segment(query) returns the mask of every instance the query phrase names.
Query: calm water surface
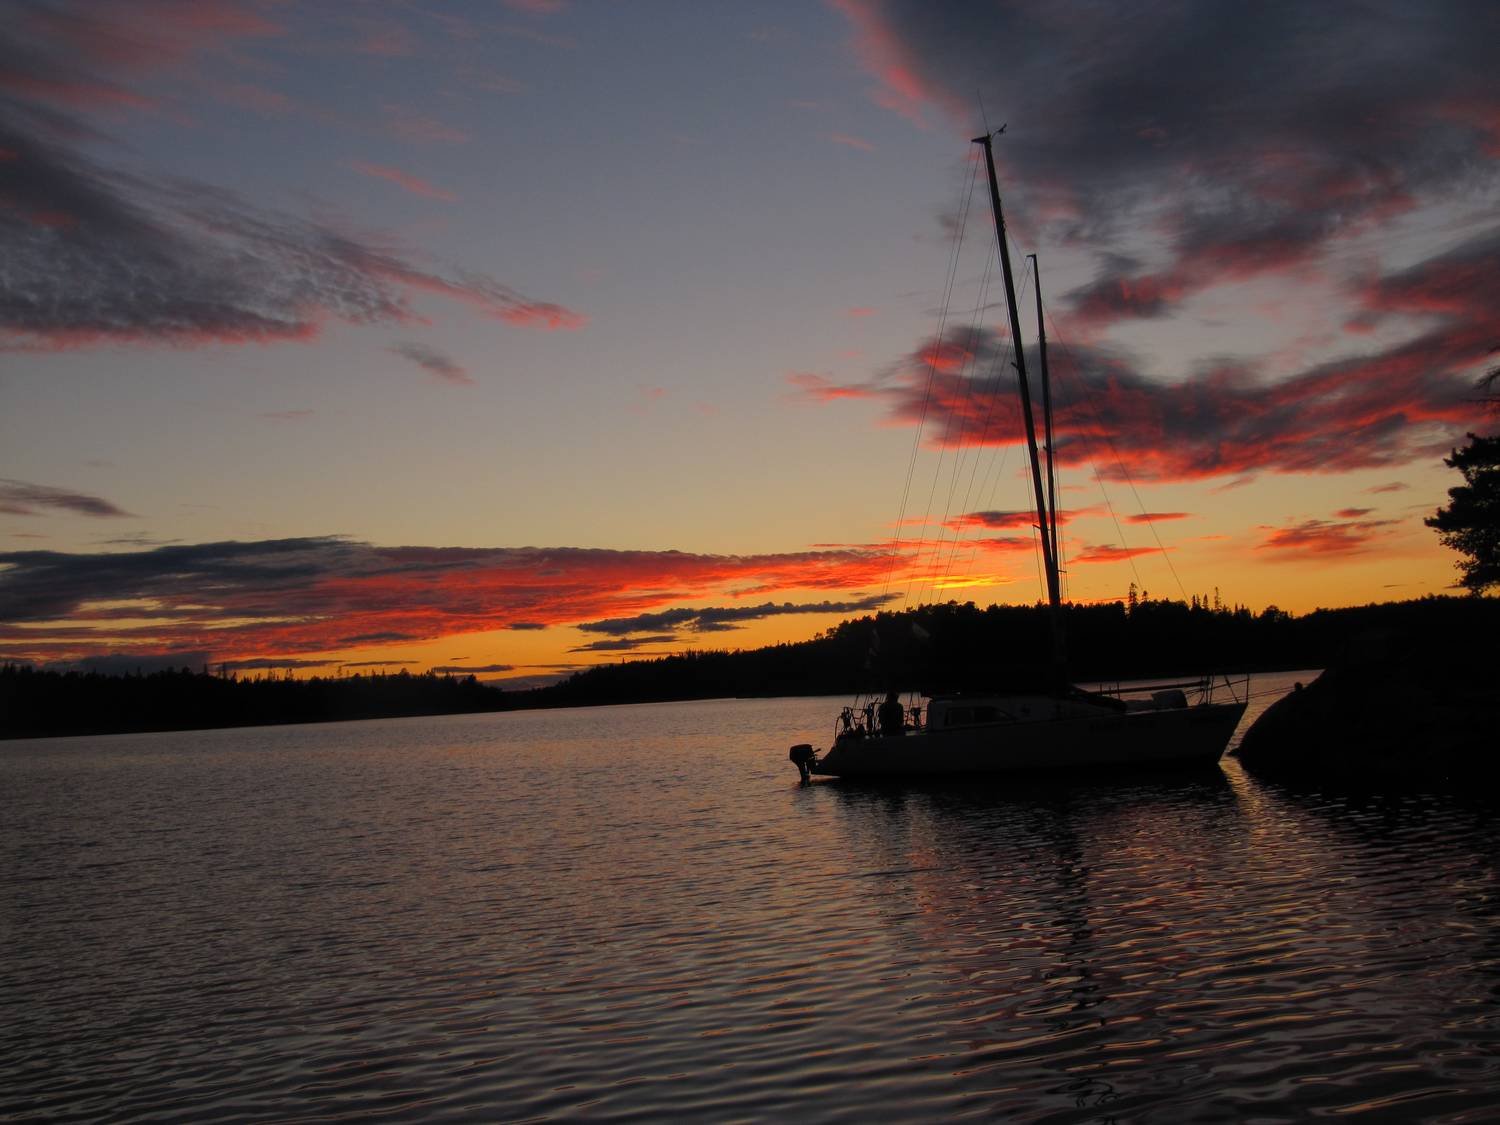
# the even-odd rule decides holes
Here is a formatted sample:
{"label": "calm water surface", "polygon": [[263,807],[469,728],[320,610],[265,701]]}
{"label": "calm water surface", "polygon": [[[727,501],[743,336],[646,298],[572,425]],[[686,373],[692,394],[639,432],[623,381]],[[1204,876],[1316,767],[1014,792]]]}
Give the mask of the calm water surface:
{"label": "calm water surface", "polygon": [[1377,1120],[1493,1121],[1500,1082],[1500,909],[1494,805],[1472,796],[1414,792],[1356,797],[1278,787],[1247,776],[1233,760],[1199,777],[890,788],[798,784],[785,747],[805,739],[824,746],[841,699],[717,702],[0,744],[0,1118],[21,1121],[635,1118],[871,1120],[973,1117],[1046,1121],[1273,1121],[1362,1112]]}

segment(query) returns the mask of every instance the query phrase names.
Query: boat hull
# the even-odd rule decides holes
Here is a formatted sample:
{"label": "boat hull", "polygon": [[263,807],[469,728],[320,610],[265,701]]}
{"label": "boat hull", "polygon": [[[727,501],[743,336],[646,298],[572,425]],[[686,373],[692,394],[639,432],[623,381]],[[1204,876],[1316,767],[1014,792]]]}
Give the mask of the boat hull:
{"label": "boat hull", "polygon": [[813,774],[850,778],[933,777],[1094,768],[1195,765],[1217,763],[1244,712],[1246,703],[1232,702],[1044,721],[994,723],[954,729],[914,731],[898,736],[841,739],[829,751],[808,763]]}

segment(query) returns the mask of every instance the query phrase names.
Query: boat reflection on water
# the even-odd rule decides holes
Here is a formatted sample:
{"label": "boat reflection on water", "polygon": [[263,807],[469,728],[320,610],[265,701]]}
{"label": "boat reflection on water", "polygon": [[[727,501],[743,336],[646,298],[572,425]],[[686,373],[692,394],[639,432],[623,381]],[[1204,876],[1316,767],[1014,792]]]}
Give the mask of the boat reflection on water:
{"label": "boat reflection on water", "polygon": [[[1231,760],[1209,773],[1163,775],[1132,785],[928,785],[891,788],[827,786],[860,876],[873,885],[868,905],[891,936],[891,956],[914,978],[908,1017],[943,1028],[923,1045],[924,1057],[942,1061],[988,1112],[1044,1120],[1048,1114],[1165,1112],[1178,1121],[1274,1100],[1303,1112],[1329,1112],[1410,1097],[1471,1107],[1500,1070],[1495,1058],[1461,1073],[1448,1064],[1482,1040],[1496,1044],[1496,830],[1475,820],[1471,846],[1433,819],[1451,812],[1408,803],[1356,814],[1323,794],[1299,795],[1262,785]],[[1440,1094],[1431,1092],[1434,1069],[1452,1069]]]}

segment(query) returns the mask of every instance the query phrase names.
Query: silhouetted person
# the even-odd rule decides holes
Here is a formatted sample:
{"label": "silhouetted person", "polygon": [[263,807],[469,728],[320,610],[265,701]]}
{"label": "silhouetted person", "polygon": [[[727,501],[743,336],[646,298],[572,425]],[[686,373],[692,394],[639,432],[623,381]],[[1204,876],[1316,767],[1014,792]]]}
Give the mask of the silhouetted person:
{"label": "silhouetted person", "polygon": [[889,692],[885,701],[880,707],[878,713],[881,736],[895,736],[904,734],[904,709],[898,697],[897,692],[893,690]]}

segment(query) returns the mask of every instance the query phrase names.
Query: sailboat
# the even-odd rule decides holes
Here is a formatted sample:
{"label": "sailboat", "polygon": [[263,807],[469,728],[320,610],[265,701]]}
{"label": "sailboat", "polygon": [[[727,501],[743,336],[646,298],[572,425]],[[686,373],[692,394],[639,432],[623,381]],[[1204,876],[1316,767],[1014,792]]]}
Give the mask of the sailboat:
{"label": "sailboat", "polygon": [[937,777],[1038,771],[1178,766],[1216,762],[1223,753],[1248,704],[1248,680],[1205,679],[1144,686],[1133,693],[1088,691],[1072,685],[1066,676],[1057,531],[1051,406],[1040,288],[1037,284],[1038,358],[1041,368],[1047,473],[1044,481],[1018,314],[1017,299],[991,142],[998,132],[973,139],[983,147],[1015,356],[1021,414],[1029,456],[1050,617],[1052,675],[1050,689],[930,697],[927,708],[903,708],[894,691],[883,706],[845,707],[836,722],[834,744],[825,752],[801,743],[788,752],[806,782],[812,774],[852,778]]}

